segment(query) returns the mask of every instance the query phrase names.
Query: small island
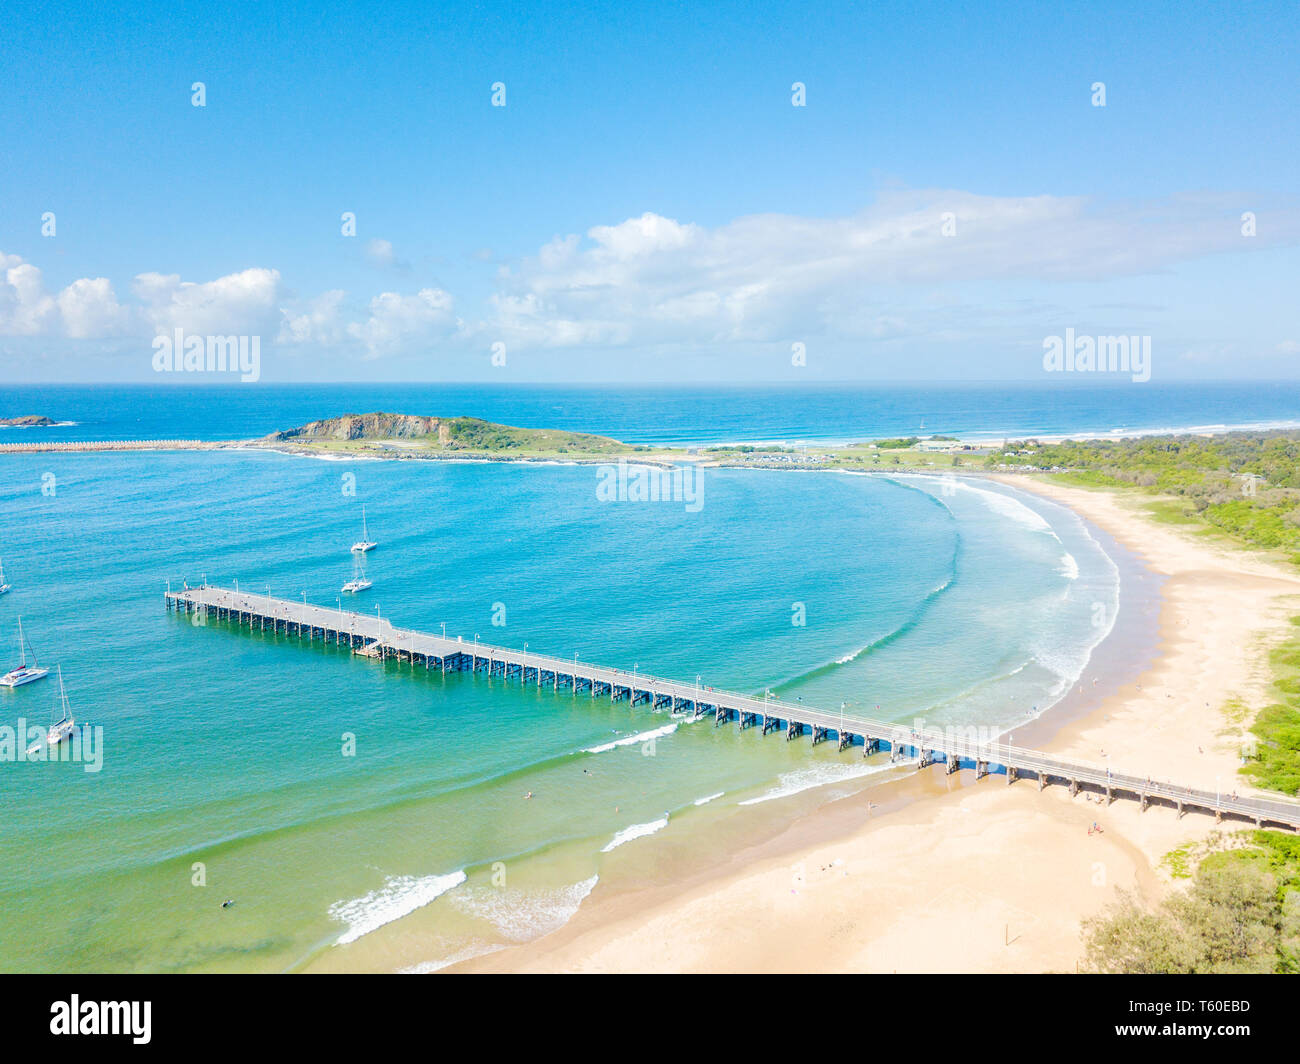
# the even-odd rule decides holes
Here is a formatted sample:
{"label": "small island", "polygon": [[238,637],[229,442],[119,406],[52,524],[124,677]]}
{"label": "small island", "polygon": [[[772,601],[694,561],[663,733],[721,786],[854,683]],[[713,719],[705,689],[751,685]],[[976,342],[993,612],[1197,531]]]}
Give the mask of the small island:
{"label": "small island", "polygon": [[637,447],[603,436],[561,430],[524,428],[495,423],[472,417],[438,417],[377,412],[365,414],[348,414],[273,433],[241,444],[297,454],[348,455],[386,458],[555,462],[592,462],[636,455],[642,461],[669,461],[683,454],[670,448]]}
{"label": "small island", "polygon": [[0,427],[43,427],[54,426],[60,423],[46,416],[40,415],[26,415],[16,417],[0,418]]}
{"label": "small island", "polygon": [[807,447],[756,444],[683,447],[633,445],[605,436],[559,430],[521,428],[468,417],[445,418],[376,412],[329,418],[239,444],[267,448],[288,453],[404,459],[436,459],[469,461],[601,463],[622,458],[653,465],[671,465],[685,461],[704,465],[753,468],[850,469],[962,466],[964,456],[983,457],[993,449],[945,437],[867,442],[843,446],[818,445]]}

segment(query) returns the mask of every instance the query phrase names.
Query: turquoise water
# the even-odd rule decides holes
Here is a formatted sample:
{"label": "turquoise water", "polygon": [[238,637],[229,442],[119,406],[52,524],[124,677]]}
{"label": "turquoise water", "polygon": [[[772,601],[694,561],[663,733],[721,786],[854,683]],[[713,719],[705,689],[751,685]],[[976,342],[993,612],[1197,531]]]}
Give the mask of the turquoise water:
{"label": "turquoise water", "polygon": [[[1008,728],[1060,697],[1114,618],[1116,569],[1071,514],[999,488],[941,479],[707,470],[698,513],[679,503],[600,503],[592,467],[324,461],[263,453],[13,455],[0,458],[0,550],[13,591],[0,599],[0,642],[15,646],[18,615],[43,662],[60,662],[78,721],[103,727],[103,771],[72,764],[0,763],[0,968],[7,970],[279,970],[307,967],[425,968],[559,926],[593,885],[711,816],[733,815],[743,802],[771,809],[816,785],[863,786],[888,769],[853,752],[675,721],[642,707],[364,659],[295,637],[192,624],[163,610],[163,587],[200,579],[330,605],[350,575],[363,501],[379,548],[365,560],[374,588],[354,602],[408,627],[510,645],[710,684],[910,721]],[[53,682],[0,690],[0,724],[49,720]]]}

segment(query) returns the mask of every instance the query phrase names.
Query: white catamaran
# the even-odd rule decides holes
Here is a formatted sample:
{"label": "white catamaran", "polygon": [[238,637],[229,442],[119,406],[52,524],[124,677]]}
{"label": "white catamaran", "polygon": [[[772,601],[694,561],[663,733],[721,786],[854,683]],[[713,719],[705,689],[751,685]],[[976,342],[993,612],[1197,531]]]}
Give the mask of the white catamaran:
{"label": "white catamaran", "polygon": [[11,585],[5,581],[2,562],[0,562],[0,595],[10,591]]}
{"label": "white catamaran", "polygon": [[366,590],[373,586],[371,581],[365,577],[363,566],[358,559],[358,564],[354,577],[342,585],[341,591],[345,593],[358,593]]}
{"label": "white catamaran", "polygon": [[19,636],[21,663],[0,677],[0,685],[14,687],[41,679],[48,675],[49,670],[38,665],[35,654],[33,649],[33,663],[29,666],[26,661],[26,652],[28,645],[25,639],[20,618],[19,622]]}
{"label": "white catamaran", "polygon": [[370,541],[368,537],[368,532],[366,524],[365,509],[363,504],[363,534],[361,539],[353,544],[351,548],[353,552],[365,553],[378,546],[377,542]]}
{"label": "white catamaran", "polygon": [[[47,748],[53,749],[74,733],[76,726],[63,685],[60,666],[58,671],[59,685],[59,700],[55,707],[55,712],[59,719],[51,724],[43,741]],[[28,749],[29,754],[35,753],[42,746],[42,741],[39,740]]]}

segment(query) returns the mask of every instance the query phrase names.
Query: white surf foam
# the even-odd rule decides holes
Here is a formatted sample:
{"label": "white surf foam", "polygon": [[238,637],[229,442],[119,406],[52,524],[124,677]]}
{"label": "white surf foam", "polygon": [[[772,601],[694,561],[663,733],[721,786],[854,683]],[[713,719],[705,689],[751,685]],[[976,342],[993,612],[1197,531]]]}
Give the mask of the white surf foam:
{"label": "white surf foam", "polygon": [[617,833],[613,838],[600,852],[605,853],[609,852],[629,841],[654,834],[666,827],[668,823],[668,817],[666,816],[654,821],[633,825]]}
{"label": "white surf foam", "polygon": [[1000,516],[1007,518],[1027,529],[1045,533],[1059,539],[1049,522],[1039,513],[1025,503],[1014,497],[997,491],[975,486],[966,480],[954,478],[959,490],[963,490],[976,494],[985,505]]}
{"label": "white surf foam", "polygon": [[507,947],[499,944],[479,945],[468,947],[439,960],[422,962],[399,970],[399,974],[428,974],[436,972],[457,963],[496,952]]}
{"label": "white surf foam", "polygon": [[583,752],[595,754],[607,752],[620,747],[649,741],[672,734],[678,727],[677,722],[653,730],[621,738],[611,742],[590,748],[586,748]]}
{"label": "white surf foam", "polygon": [[723,796],[725,792],[717,792],[717,793],[697,799],[692,804],[696,806],[702,806],[711,802]]}
{"label": "white surf foam", "polygon": [[763,795],[740,802],[739,805],[752,805],[791,796],[813,788],[854,780],[886,771],[899,765],[914,764],[915,760],[905,760],[895,763],[880,765],[855,764],[851,765],[825,763],[782,774],[779,778],[777,786]]}
{"label": "white surf foam", "polygon": [[1058,572],[1062,573],[1067,579],[1072,581],[1078,579],[1080,574],[1078,563],[1072,554],[1067,552],[1061,557],[1058,568]]}
{"label": "white surf foam", "polygon": [[383,926],[423,907],[467,879],[464,870],[439,876],[390,876],[381,887],[359,898],[334,903],[328,910],[331,916],[347,925],[336,941],[337,945],[350,943]]}
{"label": "white surf foam", "polygon": [[503,936],[515,942],[526,942],[559,929],[569,921],[598,882],[598,875],[560,888],[511,888],[483,887],[456,893],[450,901],[461,912],[488,921]]}

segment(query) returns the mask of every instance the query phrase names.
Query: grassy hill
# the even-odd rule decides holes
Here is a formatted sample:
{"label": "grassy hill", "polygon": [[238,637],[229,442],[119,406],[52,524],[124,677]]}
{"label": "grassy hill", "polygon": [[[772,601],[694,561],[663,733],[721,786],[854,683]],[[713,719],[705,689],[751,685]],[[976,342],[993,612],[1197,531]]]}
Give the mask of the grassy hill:
{"label": "grassy hill", "polygon": [[444,418],[376,412],[368,414],[349,414],[313,422],[293,429],[278,431],[256,442],[262,445],[345,453],[381,452],[416,457],[461,456],[530,459],[557,458],[581,459],[643,454],[653,449],[630,446],[608,437],[551,429],[534,429],[498,424],[471,417]]}

